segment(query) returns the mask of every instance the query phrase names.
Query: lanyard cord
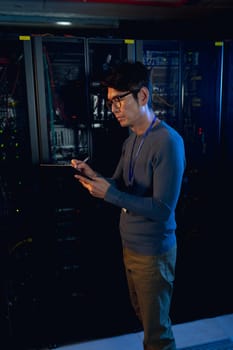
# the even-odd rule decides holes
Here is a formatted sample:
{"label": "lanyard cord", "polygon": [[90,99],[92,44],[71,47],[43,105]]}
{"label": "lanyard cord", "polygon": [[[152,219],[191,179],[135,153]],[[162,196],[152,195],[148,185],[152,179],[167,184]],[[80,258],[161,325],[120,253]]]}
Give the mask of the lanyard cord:
{"label": "lanyard cord", "polygon": [[155,122],[157,117],[155,115],[150,125],[147,129],[143,135],[139,145],[136,153],[134,157],[133,156],[135,144],[137,137],[136,135],[135,137],[131,153],[129,169],[129,182],[131,185],[134,177],[134,172],[135,164],[140,152],[143,145],[145,141],[145,139],[151,130]]}

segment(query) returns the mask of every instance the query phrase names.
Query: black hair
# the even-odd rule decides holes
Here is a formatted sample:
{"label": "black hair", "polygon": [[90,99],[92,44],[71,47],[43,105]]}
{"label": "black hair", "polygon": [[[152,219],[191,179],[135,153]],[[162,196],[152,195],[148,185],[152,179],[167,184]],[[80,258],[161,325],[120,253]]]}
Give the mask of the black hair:
{"label": "black hair", "polygon": [[[149,91],[150,95],[148,102],[150,109],[152,105],[152,91],[151,76],[151,72],[145,65],[138,61],[136,62],[126,62],[120,63],[112,67],[112,68],[105,77],[105,79],[101,82],[102,86],[106,88],[110,87],[117,90],[122,91],[128,91],[137,92],[143,87],[147,87]],[[135,97],[138,94],[134,94]]]}

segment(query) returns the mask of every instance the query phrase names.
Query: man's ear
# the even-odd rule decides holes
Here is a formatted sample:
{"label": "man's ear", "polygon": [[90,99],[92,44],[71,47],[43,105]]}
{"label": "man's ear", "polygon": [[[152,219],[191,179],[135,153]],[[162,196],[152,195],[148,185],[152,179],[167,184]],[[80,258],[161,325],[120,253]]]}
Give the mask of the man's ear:
{"label": "man's ear", "polygon": [[148,103],[149,95],[149,91],[146,87],[142,87],[139,92],[138,95],[138,100],[139,104],[143,106],[147,104]]}

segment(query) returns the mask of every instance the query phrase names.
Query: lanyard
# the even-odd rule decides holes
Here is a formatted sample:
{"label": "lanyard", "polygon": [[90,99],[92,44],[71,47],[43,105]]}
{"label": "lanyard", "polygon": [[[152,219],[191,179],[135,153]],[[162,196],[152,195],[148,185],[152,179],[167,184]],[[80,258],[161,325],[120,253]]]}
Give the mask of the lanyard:
{"label": "lanyard", "polygon": [[129,169],[129,180],[130,184],[132,184],[134,176],[134,170],[135,164],[140,152],[143,145],[145,141],[145,139],[151,130],[156,120],[156,115],[155,115],[150,125],[145,132],[142,137],[141,141],[139,145],[136,153],[134,157],[133,156],[135,144],[137,136],[135,136],[135,137],[131,153]]}

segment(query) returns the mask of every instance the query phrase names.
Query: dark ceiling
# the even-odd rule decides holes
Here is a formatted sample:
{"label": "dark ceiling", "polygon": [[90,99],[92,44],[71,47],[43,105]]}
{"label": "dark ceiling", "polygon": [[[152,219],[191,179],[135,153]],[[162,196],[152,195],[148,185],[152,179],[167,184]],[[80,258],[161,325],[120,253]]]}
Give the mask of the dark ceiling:
{"label": "dark ceiling", "polygon": [[89,31],[97,33],[103,31],[111,33],[115,33],[140,37],[151,36],[156,37],[180,35],[181,36],[187,34],[195,36],[215,36],[233,37],[233,0],[140,0],[117,1],[95,0],[92,1],[84,0],[0,0],[0,25],[2,30],[14,30],[18,29],[26,31],[64,30],[64,26],[61,30],[55,22],[59,20],[68,20],[72,22],[70,28],[66,27],[65,31],[78,32]]}

